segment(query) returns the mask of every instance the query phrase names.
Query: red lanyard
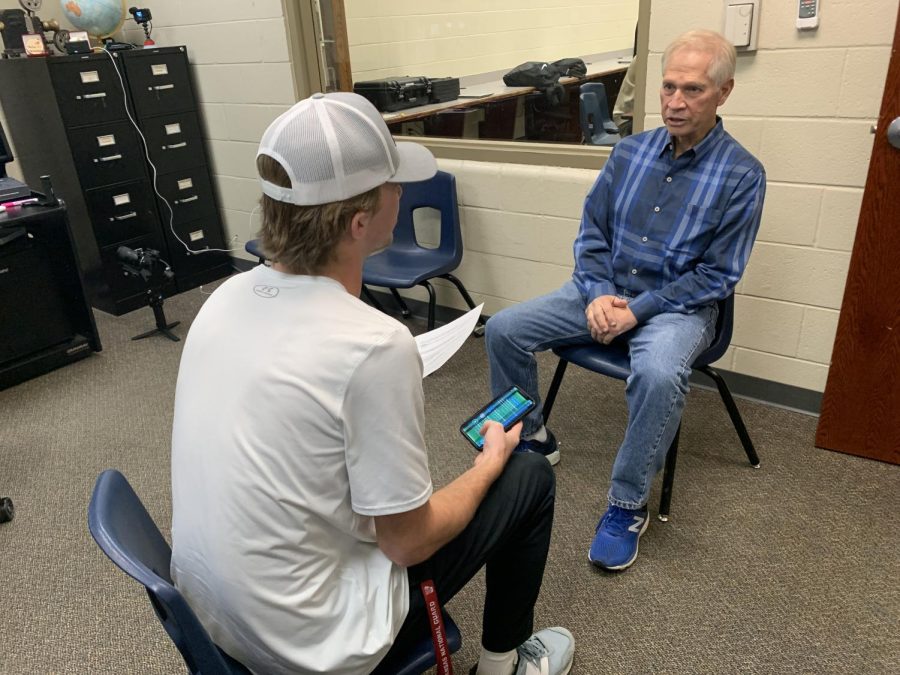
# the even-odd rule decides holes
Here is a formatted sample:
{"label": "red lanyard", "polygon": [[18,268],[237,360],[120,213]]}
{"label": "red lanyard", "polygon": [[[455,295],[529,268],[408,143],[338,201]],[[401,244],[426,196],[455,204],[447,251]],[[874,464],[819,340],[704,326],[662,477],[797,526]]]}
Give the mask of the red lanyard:
{"label": "red lanyard", "polygon": [[436,662],[436,675],[453,675],[453,670],[450,650],[447,641],[441,609],[435,589],[433,580],[428,579],[420,584],[420,588],[423,595],[430,626]]}

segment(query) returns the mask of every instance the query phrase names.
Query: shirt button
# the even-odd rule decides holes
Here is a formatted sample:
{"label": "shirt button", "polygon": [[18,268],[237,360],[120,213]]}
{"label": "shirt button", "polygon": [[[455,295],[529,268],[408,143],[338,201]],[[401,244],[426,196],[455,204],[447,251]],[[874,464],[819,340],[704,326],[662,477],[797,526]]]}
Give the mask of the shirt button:
{"label": "shirt button", "polygon": [[648,240],[649,239],[645,236],[643,237],[642,238],[642,242],[647,242]]}
{"label": "shirt button", "polygon": [[665,178],[667,183],[671,183],[672,182],[672,178],[673,177],[669,176]]}
{"label": "shirt button", "polygon": [[637,273],[637,269],[632,269],[631,271],[632,275],[636,275]]}
{"label": "shirt button", "polygon": [[655,208],[654,206],[654,212],[660,212],[660,207],[656,206]]}

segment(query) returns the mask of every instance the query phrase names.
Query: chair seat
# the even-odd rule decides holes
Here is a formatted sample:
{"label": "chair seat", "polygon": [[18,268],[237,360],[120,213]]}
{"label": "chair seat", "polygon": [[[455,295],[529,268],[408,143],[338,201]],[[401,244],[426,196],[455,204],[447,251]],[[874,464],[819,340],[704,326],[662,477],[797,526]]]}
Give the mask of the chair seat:
{"label": "chair seat", "polygon": [[[417,644],[411,653],[405,655],[401,658],[396,658],[382,663],[373,671],[372,675],[420,675],[435,665],[435,655],[431,636],[429,635]],[[461,648],[462,638],[458,627],[449,614],[444,610],[443,615],[445,633],[450,655],[456,652]]]}
{"label": "chair seat", "polygon": [[418,246],[411,247],[393,247],[370,257],[364,263],[364,279],[366,284],[392,288],[411,288],[428,279],[452,272],[460,264],[454,255],[442,255],[433,249],[425,249]]}
{"label": "chair seat", "polygon": [[626,380],[631,374],[629,355],[626,347],[614,344],[610,345],[602,345],[598,343],[591,344],[557,347],[553,349],[554,354],[568,362],[598,373],[621,380]]}

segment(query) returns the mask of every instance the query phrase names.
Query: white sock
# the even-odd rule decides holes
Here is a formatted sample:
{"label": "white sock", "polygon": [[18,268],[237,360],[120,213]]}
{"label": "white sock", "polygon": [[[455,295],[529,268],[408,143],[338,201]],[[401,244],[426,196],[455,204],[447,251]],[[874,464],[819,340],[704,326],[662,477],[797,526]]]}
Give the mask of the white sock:
{"label": "white sock", "polygon": [[526,440],[535,440],[542,443],[547,441],[547,430],[543,424],[538,431],[527,435],[523,438]]}
{"label": "white sock", "polygon": [[516,650],[500,653],[491,652],[483,648],[478,661],[478,667],[475,675],[513,675],[517,660],[517,654]]}

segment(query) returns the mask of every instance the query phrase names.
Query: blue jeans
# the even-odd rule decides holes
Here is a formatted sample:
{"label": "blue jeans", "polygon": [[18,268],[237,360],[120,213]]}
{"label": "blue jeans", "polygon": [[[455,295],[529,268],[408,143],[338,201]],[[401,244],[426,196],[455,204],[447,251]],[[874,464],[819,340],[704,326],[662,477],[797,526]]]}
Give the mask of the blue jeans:
{"label": "blue jeans", "polygon": [[[632,372],[626,383],[626,397],[629,413],[627,429],[614,463],[608,502],[626,509],[641,508],[647,503],[652,481],[664,464],[666,453],[679,427],[692,363],[712,343],[718,308],[712,304],[692,314],[661,313],[615,339],[627,342]],[[537,431],[542,423],[542,405],[540,401],[535,353],[564,345],[594,343],[587,327],[585,315],[586,304],[576,286],[570,281],[558,290],[505,309],[492,316],[487,323],[485,334],[493,396],[499,395],[514,383],[540,402],[524,422],[523,435]]]}

